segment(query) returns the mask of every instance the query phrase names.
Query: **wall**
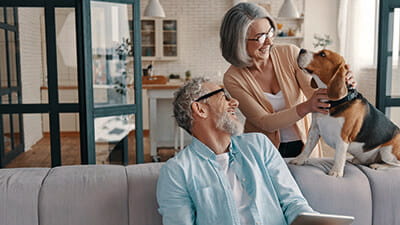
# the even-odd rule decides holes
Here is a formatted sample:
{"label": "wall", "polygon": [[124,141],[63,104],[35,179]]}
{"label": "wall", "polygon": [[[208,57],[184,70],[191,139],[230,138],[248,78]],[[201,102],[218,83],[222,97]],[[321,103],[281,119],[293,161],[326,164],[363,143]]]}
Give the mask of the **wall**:
{"label": "wall", "polygon": [[[205,75],[213,78],[217,81],[222,81],[222,76],[228,67],[228,63],[222,58],[219,46],[219,30],[222,19],[226,11],[233,6],[233,0],[210,0],[206,1],[190,0],[160,0],[167,17],[177,18],[179,21],[180,39],[180,60],[169,62],[164,62],[156,61],[154,67],[155,74],[168,75],[172,73],[183,75],[186,70],[190,70],[193,77]],[[271,12],[273,16],[277,15],[283,0],[264,1],[256,0],[252,0],[251,2],[266,4],[271,4]],[[303,11],[303,0],[294,0],[300,13]],[[143,13],[144,9],[148,2],[147,0],[141,1],[141,12]],[[143,66],[147,66],[150,62],[143,62]]]}
{"label": "wall", "polygon": [[[39,8],[21,8],[18,10],[20,37],[21,65],[22,89],[22,99],[23,103],[40,103],[40,88],[43,71],[42,66],[41,36],[40,17],[43,14],[44,10]],[[24,114],[23,119],[24,126],[25,148],[28,149],[42,137],[42,123],[40,114]]]}
{"label": "wall", "polygon": [[304,31],[305,35],[304,46],[307,49],[314,49],[313,45],[314,41],[314,34],[318,34],[322,36],[326,34],[330,36],[333,42],[331,46],[330,44],[327,48],[338,52],[339,45],[338,47],[337,24],[337,20],[338,8],[339,0],[305,0],[305,18]]}
{"label": "wall", "polygon": [[[179,20],[179,26],[180,56],[179,60],[166,62],[158,61],[154,62],[154,73],[158,75],[180,74],[182,78],[185,71],[190,70],[193,77],[202,76],[207,76],[219,83],[222,83],[222,75],[229,66],[221,55],[219,44],[219,30],[222,19],[226,11],[233,6],[233,0],[210,0],[206,1],[188,0],[160,0],[167,17],[175,18]],[[253,0],[250,2],[265,4],[270,4],[271,12],[272,16],[277,16],[283,0],[264,1],[258,0]],[[144,98],[144,106],[143,110],[144,118],[143,124],[145,130],[149,128],[147,99]],[[302,13],[304,8],[304,0],[294,0],[299,12]],[[141,12],[143,13],[148,1],[144,0],[141,3]],[[147,67],[150,62],[143,60],[143,67]],[[146,92],[142,96],[147,96]]]}
{"label": "wall", "polygon": [[[304,46],[308,49],[314,49],[313,45],[313,39],[314,33],[323,34],[329,34],[333,41],[333,43],[327,48],[335,51],[339,51],[338,39],[337,32],[337,27],[339,0],[306,0],[305,7],[305,15],[306,15],[304,32],[305,30],[305,41]],[[357,88],[374,106],[376,97],[376,68],[372,68],[375,66],[369,65],[366,67],[360,68],[360,70],[355,74],[357,82]],[[370,46],[374,45],[374,43],[369,43]],[[314,22],[318,20],[318,23]],[[348,62],[351,59],[347,59]]]}
{"label": "wall", "polygon": [[[164,62],[155,62],[155,73],[160,74],[167,75],[171,73],[177,73],[183,75],[184,71],[191,70],[193,77],[204,75],[214,77],[216,81],[221,81],[223,72],[228,68],[228,63],[222,58],[219,47],[219,29],[222,18],[225,12],[232,6],[234,1],[230,0],[219,1],[215,0],[202,1],[188,0],[160,0],[166,13],[167,17],[178,18],[180,27],[180,59],[176,61]],[[42,58],[39,53],[41,53],[40,36],[40,11],[29,9],[20,10],[21,34],[21,44],[27,46],[22,46],[22,58],[23,78],[23,87],[24,93],[30,93],[30,96],[24,96],[24,101],[28,101],[31,99],[40,99],[40,93],[37,88],[32,85],[40,85],[40,76],[35,76],[43,74],[41,62],[32,63],[35,57],[37,61]],[[338,0],[294,0],[295,3],[300,13],[305,13],[304,32],[305,36],[304,45],[307,48],[312,49],[313,33],[330,34],[333,39],[333,44],[330,48],[336,50],[337,46],[336,25]],[[72,85],[76,84],[76,71],[62,69],[65,67],[62,62],[60,66],[60,85]],[[270,4],[271,12],[273,16],[277,15],[283,0],[266,1],[256,0],[252,0],[252,2],[266,4]],[[32,127],[41,128],[40,122],[32,115],[25,115],[25,127]],[[145,90],[143,94],[144,106],[144,129],[148,129],[148,113],[146,93]],[[62,23],[66,21],[67,10],[58,10],[58,23]],[[37,135],[42,132],[25,132],[28,134],[26,144],[31,143],[38,138],[29,135]],[[143,11],[148,2],[147,0],[141,1],[141,13]],[[60,55],[58,51],[59,62],[65,61],[65,57]],[[76,120],[73,124],[77,128]],[[32,54],[38,54],[33,58]],[[142,64],[147,65],[149,61]],[[319,20],[319,24],[314,22]],[[30,72],[29,78],[27,71]]]}
{"label": "wall", "polygon": [[[220,55],[218,30],[224,13],[232,4],[231,1],[223,1],[211,0],[207,1],[187,0],[160,0],[167,16],[179,19],[180,41],[180,58],[178,61],[166,62],[155,62],[154,67],[155,74],[169,75],[171,73],[175,73],[183,75],[186,70],[190,70],[194,77],[203,75],[216,76],[219,72],[221,73],[227,69],[228,65]],[[142,13],[148,1],[141,1]],[[148,61],[142,64],[147,65]]]}
{"label": "wall", "polygon": [[359,74],[357,74],[359,79],[357,79],[357,90],[363,94],[363,96],[369,100],[371,104],[375,105],[376,97],[376,90],[377,70],[374,68],[367,68],[360,70]]}

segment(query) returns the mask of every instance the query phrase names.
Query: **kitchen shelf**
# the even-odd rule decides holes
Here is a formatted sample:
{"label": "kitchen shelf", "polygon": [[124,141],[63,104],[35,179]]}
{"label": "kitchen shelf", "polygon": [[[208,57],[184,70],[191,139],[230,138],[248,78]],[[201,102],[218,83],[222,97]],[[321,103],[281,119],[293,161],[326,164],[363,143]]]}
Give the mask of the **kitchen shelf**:
{"label": "kitchen shelf", "polygon": [[[302,47],[304,38],[303,28],[304,22],[304,17],[276,17],[275,20],[277,24],[278,28],[277,35],[274,40],[278,43],[285,44],[294,44],[298,46],[298,47]],[[283,36],[277,36],[282,33],[286,35]]]}
{"label": "kitchen shelf", "polygon": [[305,38],[301,36],[278,36],[274,38],[284,40],[286,39],[287,40],[296,40],[301,39],[301,40]]}

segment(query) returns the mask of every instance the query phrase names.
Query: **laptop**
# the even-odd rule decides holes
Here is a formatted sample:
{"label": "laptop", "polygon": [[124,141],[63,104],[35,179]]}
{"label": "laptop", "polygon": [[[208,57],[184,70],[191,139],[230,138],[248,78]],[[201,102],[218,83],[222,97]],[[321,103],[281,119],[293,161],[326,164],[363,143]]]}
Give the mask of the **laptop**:
{"label": "laptop", "polygon": [[300,213],[291,224],[292,225],[350,225],[354,222],[354,217],[350,216],[337,215],[329,214],[307,213]]}

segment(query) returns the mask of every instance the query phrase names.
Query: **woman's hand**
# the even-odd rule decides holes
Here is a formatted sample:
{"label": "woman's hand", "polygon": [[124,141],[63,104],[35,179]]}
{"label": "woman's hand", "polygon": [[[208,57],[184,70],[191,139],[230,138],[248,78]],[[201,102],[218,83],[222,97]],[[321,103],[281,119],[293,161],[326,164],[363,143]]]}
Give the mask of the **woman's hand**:
{"label": "woman's hand", "polygon": [[324,114],[328,114],[329,110],[330,104],[326,103],[327,100],[328,102],[327,89],[318,89],[318,90],[314,92],[313,96],[305,102],[302,103],[297,106],[297,112],[299,116],[303,117],[307,114],[311,112],[316,112]]}
{"label": "woman's hand", "polygon": [[344,68],[348,70],[348,72],[346,74],[346,84],[347,86],[355,89],[357,85],[357,83],[354,77],[354,75],[352,71],[351,72],[350,67],[347,63]]}

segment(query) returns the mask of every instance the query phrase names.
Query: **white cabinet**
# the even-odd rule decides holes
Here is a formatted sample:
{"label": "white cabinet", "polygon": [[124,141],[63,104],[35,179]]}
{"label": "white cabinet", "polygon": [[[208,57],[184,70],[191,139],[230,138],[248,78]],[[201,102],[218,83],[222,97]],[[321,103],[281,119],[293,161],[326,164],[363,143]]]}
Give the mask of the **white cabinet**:
{"label": "white cabinet", "polygon": [[304,36],[303,27],[304,21],[304,17],[294,18],[279,17],[275,18],[277,25],[277,31],[275,41],[277,43],[289,43],[297,45],[298,47],[302,47],[303,45]]}
{"label": "white cabinet", "polygon": [[167,61],[170,60],[177,60],[179,56],[179,37],[178,20],[169,18],[161,19],[143,18],[141,21],[142,52],[142,61],[163,60]]}

